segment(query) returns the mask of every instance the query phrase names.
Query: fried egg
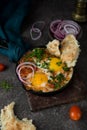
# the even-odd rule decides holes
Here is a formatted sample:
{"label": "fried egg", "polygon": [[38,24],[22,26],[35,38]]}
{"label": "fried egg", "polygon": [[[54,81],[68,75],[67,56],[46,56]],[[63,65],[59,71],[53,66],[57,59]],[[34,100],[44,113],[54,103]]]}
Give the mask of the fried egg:
{"label": "fried egg", "polygon": [[46,83],[47,85],[48,77],[45,73],[41,72],[36,72],[32,78],[31,81],[33,86],[40,87],[38,86],[45,87]]}
{"label": "fried egg", "polygon": [[[32,68],[32,73],[29,74],[25,73],[24,74],[24,69],[23,67],[23,72],[21,68],[21,73],[23,73],[26,78],[25,83],[24,81],[26,88],[26,89],[30,89],[36,91],[48,92],[55,91],[55,90],[60,88],[69,81],[72,75],[72,71],[71,70],[67,71],[66,71],[63,69],[65,65],[66,64],[62,63],[62,60],[58,57],[53,56],[48,53],[46,49],[44,54],[43,52],[43,56],[42,59],[38,60],[38,58],[36,56],[32,58],[32,61],[30,57],[31,63],[29,60],[29,67],[25,68],[25,70],[28,68]],[[31,75],[31,76],[28,75],[32,74]],[[45,54],[46,52],[46,56]],[[30,67],[31,66],[33,67]]]}
{"label": "fried egg", "polygon": [[51,58],[49,65],[49,69],[56,72],[61,72],[62,70],[63,64],[61,60],[61,59],[54,57],[55,58]]}
{"label": "fried egg", "polygon": [[49,59],[50,58],[46,59],[45,64],[48,64],[48,67],[46,68],[44,68],[43,63],[45,62],[38,62],[39,67],[38,65],[38,71],[35,72],[34,75],[31,80],[32,85],[36,87],[35,88],[39,89],[37,88],[42,87],[46,87],[46,85],[47,85],[49,80],[51,80],[52,73],[50,72],[53,71],[56,73],[56,74],[62,72],[63,68],[63,64],[61,60],[61,59],[53,57],[49,57],[51,58]]}

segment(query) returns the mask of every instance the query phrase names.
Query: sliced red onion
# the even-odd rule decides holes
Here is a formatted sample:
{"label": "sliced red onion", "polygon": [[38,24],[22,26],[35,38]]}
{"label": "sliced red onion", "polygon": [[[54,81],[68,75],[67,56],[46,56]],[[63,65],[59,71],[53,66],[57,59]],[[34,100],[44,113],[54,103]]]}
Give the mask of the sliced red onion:
{"label": "sliced red onion", "polygon": [[34,75],[34,68],[31,66],[21,66],[18,72],[20,75],[21,70],[26,67],[26,68],[30,68],[32,71],[32,72],[28,74],[26,78],[22,78],[25,79],[27,79],[32,76]]}
{"label": "sliced red onion", "polygon": [[30,30],[30,35],[32,40],[38,40],[42,35],[42,31],[44,27],[45,23],[44,21],[38,21],[33,24],[31,29]]}
{"label": "sliced red onion", "polygon": [[50,25],[50,29],[53,34],[56,30],[58,26],[61,21],[62,20],[57,20],[53,21]]}
{"label": "sliced red onion", "polygon": [[[37,40],[41,37],[42,33],[38,28],[36,29],[30,29],[30,33],[32,41],[33,40]],[[37,36],[35,36],[36,33]]]}
{"label": "sliced red onion", "polygon": [[37,33],[40,33],[41,32],[40,29],[36,28],[32,28],[31,30]]}
{"label": "sliced red onion", "polygon": [[17,72],[21,66],[26,65],[30,65],[36,68],[36,65],[34,63],[30,62],[25,62],[21,63],[17,66],[16,71]]}
{"label": "sliced red onion", "polygon": [[45,25],[45,22],[43,21],[38,21],[36,22],[32,25],[32,29],[35,29],[36,28],[41,30],[42,31]]}
{"label": "sliced red onion", "polygon": [[63,38],[64,40],[64,37],[68,34],[72,34],[77,38],[81,33],[81,27],[75,22],[71,20],[54,20],[56,21],[52,21],[50,25],[50,32],[52,33],[53,37],[61,41]]}
{"label": "sliced red onion", "polygon": [[[17,74],[20,80],[20,81],[29,86],[30,82],[25,80],[27,80],[27,79],[34,75],[34,68],[32,68],[37,66],[31,62],[24,62],[22,63],[21,63],[17,66],[16,71]],[[29,68],[33,71],[29,74],[28,74],[26,78],[22,78],[20,73],[23,68],[25,68],[25,67]]]}
{"label": "sliced red onion", "polygon": [[66,33],[70,33],[77,34],[78,32],[75,26],[68,24],[70,25],[66,24],[64,27],[64,29]]}
{"label": "sliced red onion", "polygon": [[56,35],[54,35],[55,38],[61,41],[62,39],[60,36]]}
{"label": "sliced red onion", "polygon": [[[18,72],[17,73],[20,80],[22,82],[28,85],[29,83],[30,85],[29,79],[27,82],[26,80],[34,75],[34,68],[30,66],[21,66]],[[23,68],[25,68],[25,67],[29,68],[33,71],[29,74],[28,74],[26,78],[22,78],[20,73]]]}

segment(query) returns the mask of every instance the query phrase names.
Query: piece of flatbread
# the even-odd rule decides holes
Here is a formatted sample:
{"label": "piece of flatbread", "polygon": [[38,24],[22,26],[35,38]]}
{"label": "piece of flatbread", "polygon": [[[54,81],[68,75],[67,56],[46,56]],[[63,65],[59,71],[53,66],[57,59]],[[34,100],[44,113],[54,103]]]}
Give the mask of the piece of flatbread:
{"label": "piece of flatbread", "polygon": [[54,39],[53,41],[48,42],[47,47],[48,50],[50,54],[58,57],[60,56],[60,52],[59,48],[60,42],[58,40]]}
{"label": "piece of flatbread", "polygon": [[25,118],[21,120],[18,119],[14,114],[13,107],[14,109],[15,102],[12,102],[12,103],[6,106],[2,109],[1,110],[1,130],[36,130],[36,127],[32,124],[32,120],[27,120],[29,119]]}
{"label": "piece of flatbread", "polygon": [[74,67],[76,64],[80,51],[80,45],[79,45],[77,40],[76,39],[74,35],[70,34],[68,35],[67,35],[61,43],[61,57],[62,61],[66,63],[68,67]]}

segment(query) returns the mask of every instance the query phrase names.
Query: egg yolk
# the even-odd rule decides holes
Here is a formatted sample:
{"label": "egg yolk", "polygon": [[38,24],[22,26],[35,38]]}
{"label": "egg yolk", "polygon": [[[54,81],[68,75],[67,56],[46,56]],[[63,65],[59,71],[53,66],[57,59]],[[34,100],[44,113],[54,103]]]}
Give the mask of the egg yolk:
{"label": "egg yolk", "polygon": [[54,71],[57,72],[62,70],[63,65],[61,59],[57,58],[51,58],[49,66],[49,69]]}
{"label": "egg yolk", "polygon": [[31,80],[33,86],[37,86],[36,87],[45,85],[48,80],[48,78],[46,74],[41,72],[36,72],[32,78],[32,82]]}

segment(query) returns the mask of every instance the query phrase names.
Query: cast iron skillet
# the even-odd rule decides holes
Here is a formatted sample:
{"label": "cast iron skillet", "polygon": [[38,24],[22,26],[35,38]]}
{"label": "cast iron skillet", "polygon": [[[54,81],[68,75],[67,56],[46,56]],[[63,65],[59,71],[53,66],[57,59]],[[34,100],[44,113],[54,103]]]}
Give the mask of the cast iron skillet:
{"label": "cast iron skillet", "polygon": [[[65,90],[64,89],[70,86],[70,84],[72,80],[72,77],[73,77],[73,72],[72,73],[71,79],[68,81],[69,82],[60,88],[58,90],[52,91],[51,92],[42,92],[42,91],[27,90],[26,87],[24,84],[22,84],[23,89],[25,89],[28,92],[35,94],[35,95],[40,95],[40,96],[51,96],[59,93]],[[45,46],[39,46],[38,48],[45,48]],[[29,50],[30,52],[32,49]],[[18,77],[18,74],[17,77]],[[19,61],[20,62],[20,60]],[[36,47],[37,48],[37,47]],[[34,48],[33,48],[34,49]],[[20,58],[21,59],[21,58]],[[18,64],[17,64],[18,65]],[[73,70],[74,71],[74,70]]]}
{"label": "cast iron skillet", "polygon": [[26,91],[39,96],[52,96],[60,93],[69,87],[72,81],[73,75],[72,76],[72,77],[68,83],[59,89],[51,92],[46,92],[38,91],[30,90],[26,90],[25,86],[23,84],[23,87],[25,90]]}

